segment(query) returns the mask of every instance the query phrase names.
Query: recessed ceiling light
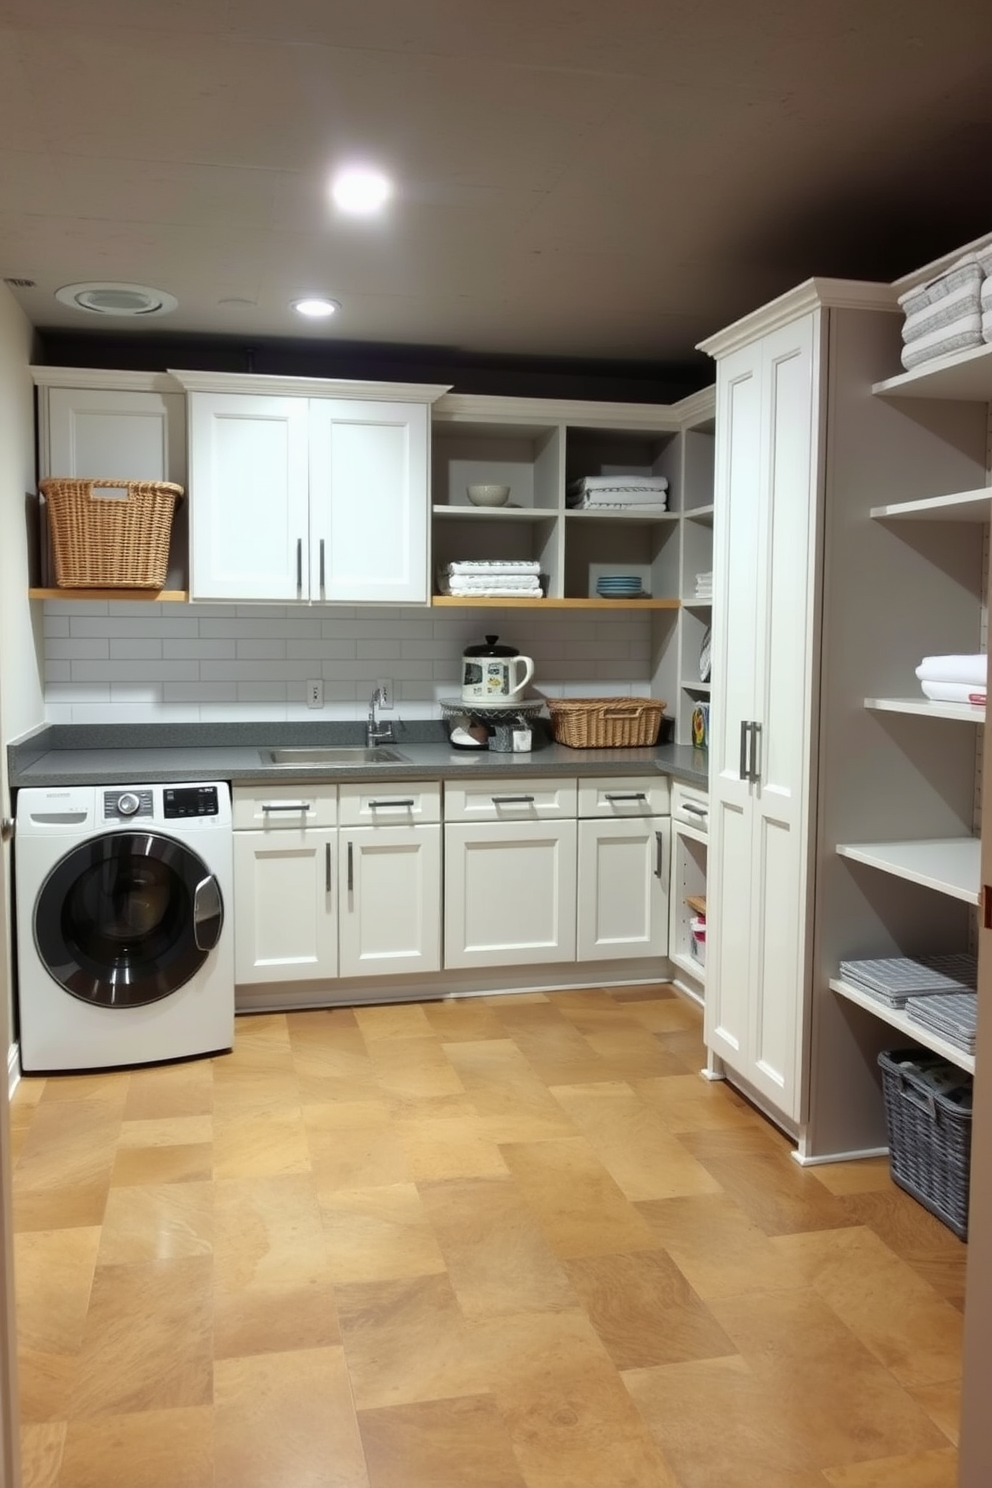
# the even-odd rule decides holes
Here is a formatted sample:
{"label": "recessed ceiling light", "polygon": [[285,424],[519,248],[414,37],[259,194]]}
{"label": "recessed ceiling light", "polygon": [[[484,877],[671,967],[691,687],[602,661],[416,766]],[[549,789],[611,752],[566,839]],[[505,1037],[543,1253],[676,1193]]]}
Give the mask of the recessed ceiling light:
{"label": "recessed ceiling light", "polygon": [[146,286],[115,282],[87,282],[67,285],[57,289],[55,297],[59,302],[77,310],[99,315],[117,317],[147,317],[167,314],[178,306],[177,299],[166,292]]}
{"label": "recessed ceiling light", "polygon": [[316,319],[325,318],[334,315],[340,307],[336,301],[323,297],[310,296],[291,301],[291,307],[304,316]]}
{"label": "recessed ceiling light", "polygon": [[341,210],[354,215],[371,215],[381,210],[392,194],[392,184],[385,175],[374,169],[362,167],[354,167],[341,172],[332,183],[332,195],[336,204]]}

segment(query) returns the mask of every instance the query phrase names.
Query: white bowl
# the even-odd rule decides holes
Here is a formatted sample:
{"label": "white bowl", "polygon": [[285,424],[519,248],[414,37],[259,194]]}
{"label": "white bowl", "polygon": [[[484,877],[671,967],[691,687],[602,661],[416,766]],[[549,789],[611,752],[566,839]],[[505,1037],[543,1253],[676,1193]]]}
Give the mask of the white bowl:
{"label": "white bowl", "polygon": [[511,488],[505,485],[491,484],[473,484],[466,487],[469,502],[477,506],[485,506],[498,507],[506,504],[509,498]]}

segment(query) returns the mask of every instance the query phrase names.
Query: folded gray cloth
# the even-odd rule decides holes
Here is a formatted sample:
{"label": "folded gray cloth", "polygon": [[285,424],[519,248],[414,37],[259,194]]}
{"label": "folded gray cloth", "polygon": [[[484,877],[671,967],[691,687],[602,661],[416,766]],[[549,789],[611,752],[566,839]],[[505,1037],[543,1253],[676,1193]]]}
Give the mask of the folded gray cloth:
{"label": "folded gray cloth", "polygon": [[912,342],[941,329],[951,326],[961,317],[979,312],[979,285],[969,284],[907,316],[902,329],[903,342]]}
{"label": "folded gray cloth", "polygon": [[978,311],[961,317],[951,325],[936,331],[931,335],[921,337],[904,345],[901,354],[902,365],[908,370],[939,357],[983,345],[982,318]]}
{"label": "folded gray cloth", "polygon": [[973,287],[977,297],[985,272],[975,253],[965,255],[940,274],[923,284],[914,287],[898,297],[898,303],[906,315],[910,316],[967,285]]}

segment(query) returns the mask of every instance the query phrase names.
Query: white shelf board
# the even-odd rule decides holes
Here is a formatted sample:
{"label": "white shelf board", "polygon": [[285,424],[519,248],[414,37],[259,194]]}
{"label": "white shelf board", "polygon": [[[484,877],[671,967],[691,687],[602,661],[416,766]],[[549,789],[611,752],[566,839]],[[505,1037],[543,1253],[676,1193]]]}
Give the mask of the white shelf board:
{"label": "white shelf board", "polygon": [[958,1067],[973,1074],[975,1069],[975,1057],[967,1053],[944,1039],[938,1034],[917,1024],[900,1009],[888,1008],[872,997],[839,978],[834,978],[829,981],[830,988],[841,996],[870,1012],[879,1019],[905,1035],[910,1042],[919,1044],[942,1056]]}
{"label": "white shelf board", "polygon": [[980,839],[971,837],[917,841],[838,844],[836,852],[843,856],[974,905],[979,904],[980,868]]}
{"label": "white shelf board", "polygon": [[689,609],[712,610],[712,599],[698,599],[693,596],[682,600],[682,607]]}
{"label": "white shelf board", "polygon": [[712,526],[714,514],[714,506],[711,504],[708,505],[685,509],[682,513],[683,517],[689,520],[696,521],[705,526]]}
{"label": "white shelf board", "polygon": [[684,690],[702,694],[710,694],[712,685],[711,683],[686,678],[681,681],[680,686]]}
{"label": "white shelf board", "polygon": [[979,523],[989,522],[992,517],[992,487],[983,487],[975,490],[905,502],[877,506],[870,509],[872,519]]}
{"label": "white shelf board", "polygon": [[681,970],[689,974],[701,985],[705,985],[706,975],[705,966],[690,954],[679,951],[672,951],[669,959]]}
{"label": "white shelf board", "polygon": [[872,392],[876,395],[943,399],[984,402],[992,400],[992,345],[985,345],[932,360],[902,374],[887,379],[873,385]]}
{"label": "white shelf board", "polygon": [[866,698],[864,705],[866,709],[965,721],[973,723],[984,723],[986,715],[985,705],[976,705],[935,701],[920,697],[912,698]]}
{"label": "white shelf board", "polygon": [[506,506],[496,507],[480,507],[449,504],[435,504],[432,509],[434,516],[441,518],[451,518],[475,520],[520,521],[555,520],[560,514],[556,509]]}
{"label": "white shelf board", "polygon": [[613,509],[606,508],[588,509],[566,508],[565,515],[567,519],[573,521],[612,522],[623,522],[639,524],[660,523],[677,523],[680,519],[680,513],[653,508],[640,508],[633,507]]}

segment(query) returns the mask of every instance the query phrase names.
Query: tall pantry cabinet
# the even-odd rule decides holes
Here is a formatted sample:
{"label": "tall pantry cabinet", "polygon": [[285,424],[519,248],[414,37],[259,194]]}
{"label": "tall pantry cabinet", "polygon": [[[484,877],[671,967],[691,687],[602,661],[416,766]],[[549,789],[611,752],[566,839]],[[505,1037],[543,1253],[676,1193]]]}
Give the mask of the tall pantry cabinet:
{"label": "tall pantry cabinet", "polygon": [[865,706],[868,699],[919,692],[913,669],[924,653],[980,650],[983,552],[963,523],[907,525],[899,536],[871,515],[880,505],[932,498],[985,485],[985,409],[957,403],[907,405],[872,390],[899,368],[900,320],[892,286],[812,279],[703,344],[718,361],[714,535],[714,608],[706,1037],[711,1059],[798,1139],[800,1161],[884,1149],[885,1133],[876,1054],[900,1041],[893,1029],[834,990],[840,959],[965,948],[969,910],[962,900],[878,871],[847,851],[858,843],[968,838],[972,831],[976,777],[974,730],[939,719],[891,715]]}

